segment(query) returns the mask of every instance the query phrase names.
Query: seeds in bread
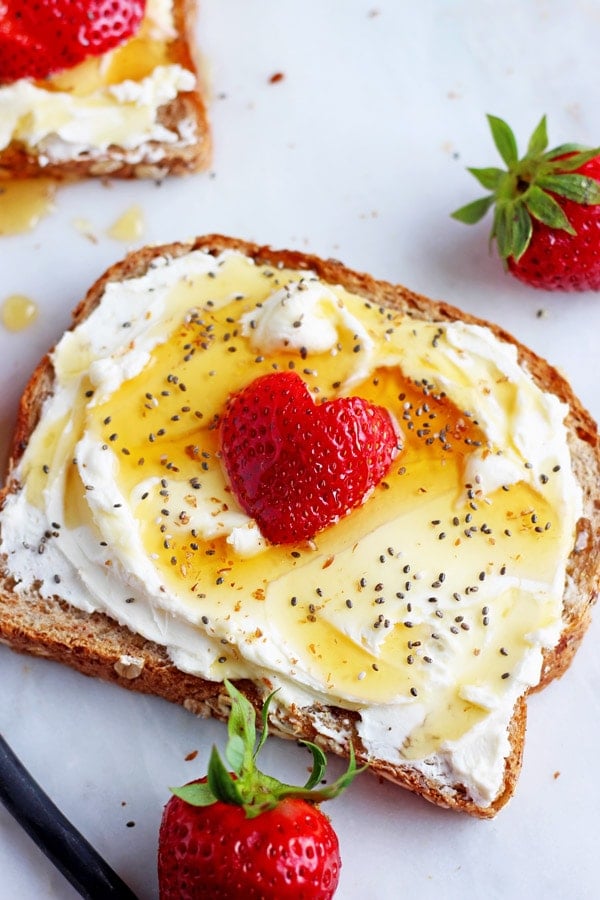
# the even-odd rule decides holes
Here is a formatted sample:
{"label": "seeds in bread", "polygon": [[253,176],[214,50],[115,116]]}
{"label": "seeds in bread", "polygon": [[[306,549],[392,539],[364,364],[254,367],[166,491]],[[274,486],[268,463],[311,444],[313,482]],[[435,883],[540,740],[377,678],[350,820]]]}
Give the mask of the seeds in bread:
{"label": "seeds in bread", "polygon": [[[0,635],[16,649],[53,656],[85,672],[178,701],[194,712],[226,717],[222,677],[234,676],[258,705],[265,688],[280,687],[271,726],[284,736],[314,739],[332,751],[346,754],[350,740],[374,771],[438,803],[482,817],[494,816],[514,791],[523,749],[527,693],[564,671],[584,631],[598,590],[598,445],[595,425],[556,371],[501,330],[400,288],[352,272],[339,264],[210,235],[194,242],[138,251],[98,281],[75,313],[74,328],[40,365],[23,398],[0,520],[4,573]],[[215,425],[226,394],[274,365],[294,365],[320,397],[339,391],[383,394],[407,435],[408,454],[359,511],[327,529],[309,547],[265,548],[228,494],[214,450]],[[466,341],[485,341],[507,369],[494,398],[507,403],[503,390],[517,389],[554,411],[541,456],[534,458],[540,435],[538,419],[531,455],[512,457],[477,390],[459,416],[453,398],[463,398],[448,362],[457,351],[463,376],[476,345]],[[433,697],[447,689],[446,676],[468,715],[437,741],[422,728],[424,710],[444,728],[447,724]],[[429,503],[436,488],[436,467],[460,477],[458,505]],[[312,351],[307,323],[317,315],[335,327],[334,344]],[[85,584],[74,577],[68,533],[78,522],[78,545],[86,545]],[[282,345],[268,345],[273,327],[256,339],[266,319],[292,307]],[[470,737],[489,749],[488,767],[474,773],[465,764]],[[47,485],[58,478],[69,478],[68,503],[55,505]],[[537,566],[524,574],[511,561],[519,539]],[[220,504],[203,524],[203,479]],[[77,432],[63,446],[49,435],[68,435],[60,405]],[[117,475],[102,498],[106,460]],[[398,521],[410,505],[409,530]],[[512,622],[509,631],[498,629],[498,618]],[[125,359],[128,381],[117,374]],[[452,427],[438,428],[443,412]]]}
{"label": "seeds in bread", "polygon": [[[207,168],[211,157],[211,139],[203,84],[195,50],[196,0],[148,0],[145,18],[138,34],[109,54],[88,60],[39,84],[24,79],[13,85],[0,85],[0,180],[41,176],[62,180],[95,176],[160,179],[168,174],[184,174]],[[89,116],[90,103],[95,107],[94,117]]]}

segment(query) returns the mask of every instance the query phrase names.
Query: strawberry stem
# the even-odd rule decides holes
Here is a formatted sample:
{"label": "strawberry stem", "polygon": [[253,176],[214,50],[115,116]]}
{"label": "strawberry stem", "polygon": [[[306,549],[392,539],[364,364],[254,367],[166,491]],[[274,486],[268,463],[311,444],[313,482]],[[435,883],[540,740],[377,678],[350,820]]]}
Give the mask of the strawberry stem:
{"label": "strawberry stem", "polygon": [[257,742],[256,729],[256,714],[253,706],[231,682],[225,680],[225,686],[232,702],[228,725],[228,739],[225,751],[226,760],[233,770],[233,774],[228,770],[215,745],[211,751],[206,782],[196,782],[171,790],[179,798],[195,806],[208,806],[218,801],[243,807],[248,818],[253,818],[274,807],[286,797],[294,797],[317,803],[336,797],[348,786],[363,768],[357,769],[353,745],[350,743],[348,768],[340,777],[330,784],[315,790],[316,785],[323,780],[328,762],[322,749],[310,741],[301,741],[312,752],[313,764],[308,780],[304,786],[296,786],[284,783],[262,772],[256,765],[256,759],[267,737],[269,708],[276,691],[269,694],[262,707],[261,720],[261,735]]}

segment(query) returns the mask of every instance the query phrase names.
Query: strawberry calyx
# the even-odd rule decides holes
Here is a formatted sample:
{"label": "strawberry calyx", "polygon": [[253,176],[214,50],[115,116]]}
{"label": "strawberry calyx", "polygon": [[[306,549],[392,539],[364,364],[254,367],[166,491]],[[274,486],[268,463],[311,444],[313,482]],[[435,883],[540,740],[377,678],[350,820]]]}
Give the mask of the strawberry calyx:
{"label": "strawberry calyx", "polygon": [[261,814],[276,807],[285,798],[292,797],[305,800],[315,804],[338,796],[362,769],[357,769],[353,748],[350,744],[349,763],[347,771],[329,785],[315,789],[316,785],[322,780],[326,769],[327,759],[320,747],[309,741],[300,742],[312,752],[313,764],[309,778],[303,786],[289,785],[260,771],[256,764],[256,759],[266,740],[268,732],[268,720],[269,708],[276,691],[272,692],[266,699],[262,708],[261,736],[257,740],[256,727],[256,714],[253,706],[231,682],[225,680],[225,685],[232,702],[228,725],[228,739],[225,751],[226,760],[232,771],[227,767],[215,745],[211,753],[206,780],[197,781],[171,790],[174,795],[193,806],[204,807],[220,802],[243,807],[247,818],[255,818]]}
{"label": "strawberry calyx", "polygon": [[573,236],[576,232],[557,198],[564,198],[583,206],[600,204],[600,181],[576,171],[600,154],[600,148],[586,148],[576,144],[564,144],[547,151],[548,143],[546,116],[543,116],[531,135],[525,156],[519,157],[515,135],[509,125],[502,119],[488,114],[488,120],[495,145],[507,168],[471,168],[467,169],[490,194],[469,203],[453,212],[452,217],[466,224],[476,224],[494,207],[490,242],[496,241],[499,254],[503,260],[513,259],[517,261],[523,256],[531,241],[534,219],[551,229],[561,230]]}

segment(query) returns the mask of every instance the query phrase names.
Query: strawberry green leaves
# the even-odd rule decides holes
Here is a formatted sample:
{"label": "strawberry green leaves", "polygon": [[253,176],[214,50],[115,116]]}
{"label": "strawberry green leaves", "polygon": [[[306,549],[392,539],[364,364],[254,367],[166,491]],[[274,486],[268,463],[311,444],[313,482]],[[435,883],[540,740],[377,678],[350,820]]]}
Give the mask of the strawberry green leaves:
{"label": "strawberry green leaves", "polygon": [[549,174],[539,177],[537,182],[539,187],[581,204],[594,205],[600,203],[600,186],[595,179],[577,174],[562,173],[558,175]]}
{"label": "strawberry green leaves", "polygon": [[[527,156],[531,158],[535,158],[544,152],[548,146],[547,123],[544,115],[530,137],[527,150]],[[496,127],[502,126],[511,131],[508,125],[496,117],[488,117],[496,123],[502,123]],[[515,162],[517,161],[518,155],[515,140]]]}
{"label": "strawberry green leaves", "polygon": [[490,240],[495,240],[502,260],[520,261],[530,245],[536,221],[549,229],[575,235],[576,231],[560,200],[564,198],[584,206],[600,205],[600,182],[593,177],[576,171],[599,155],[600,149],[584,149],[575,144],[565,144],[547,151],[548,142],[546,116],[542,117],[531,136],[524,156],[519,159],[517,143],[513,131],[505,121],[492,115],[487,116],[493,140],[506,168],[473,168],[467,169],[490,194],[466,205],[452,213],[453,218],[466,224],[473,224],[481,220],[492,207],[494,212]]}
{"label": "strawberry green leaves", "polygon": [[241,692],[230,681],[224,681],[232,702],[228,725],[228,740],[225,752],[227,762],[233,771],[232,776],[215,746],[211,752],[206,781],[194,782],[182,787],[171,789],[173,794],[191,805],[200,807],[209,806],[219,801],[224,803],[243,807],[247,818],[254,818],[268,810],[276,808],[284,798],[293,797],[316,803],[336,797],[349,785],[360,770],[356,767],[353,747],[350,745],[350,756],[347,771],[331,784],[315,790],[315,786],[321,782],[325,773],[327,762],[324,752],[316,745],[307,741],[303,742],[311,751],[313,759],[312,771],[305,785],[301,787],[285,784],[260,771],[256,765],[256,758],[265,742],[268,731],[268,713],[274,694],[270,694],[263,705],[261,737],[257,740],[254,708]]}
{"label": "strawberry green leaves", "polygon": [[[509,169],[513,168],[516,164],[518,160],[518,152],[516,139],[512,130],[505,121],[492,115],[487,116],[495,145],[501,157]],[[541,122],[536,129],[532,138],[533,142],[536,132],[540,132]]]}

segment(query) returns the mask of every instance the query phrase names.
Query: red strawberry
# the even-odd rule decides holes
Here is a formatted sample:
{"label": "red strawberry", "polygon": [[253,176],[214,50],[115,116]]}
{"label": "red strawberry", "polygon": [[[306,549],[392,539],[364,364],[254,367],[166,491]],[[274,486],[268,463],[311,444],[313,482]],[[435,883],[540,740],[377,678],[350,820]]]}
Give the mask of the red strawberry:
{"label": "red strawberry", "polygon": [[21,0],[0,0],[0,82],[12,82],[22,78],[42,79],[57,71],[72,67],[89,56],[97,56],[121,44],[136,31],[144,15],[146,0],[32,0],[28,3]]}
{"label": "red strawberry", "polygon": [[231,397],[221,425],[221,447],[224,463],[235,495],[243,509],[256,520],[264,536],[273,543],[287,543],[311,539],[317,532],[362,504],[370,490],[384,477],[400,447],[399,434],[388,412],[358,397],[339,398],[316,406],[303,379],[293,372],[264,375]]}
{"label": "red strawberry", "polygon": [[494,142],[507,167],[507,171],[498,168],[468,169],[478,181],[492,193],[455,211],[453,217],[467,224],[478,222],[495,203],[494,220],[490,238],[496,240],[499,254],[515,277],[536,288],[567,291],[600,289],[600,148],[584,149],[574,144],[566,144],[549,151],[545,116],[540,122],[530,139],[526,155],[519,160],[515,137],[509,126],[498,117],[488,116]]}
{"label": "red strawberry", "polygon": [[255,710],[231,683],[225,683],[232,700],[226,756],[233,773],[228,772],[215,747],[212,753],[207,777],[175,790],[164,810],[159,834],[158,865],[160,900],[305,900],[327,900],[335,895],[341,864],[337,837],[329,820],[319,809],[318,802],[337,796],[357,774],[352,749],[348,771],[328,787],[312,790],[323,777],[326,761],[323,752],[313,744],[307,744],[313,753],[314,768],[304,788],[283,784],[256,769],[255,760],[266,738],[269,697],[263,709],[262,735],[256,746]]}

